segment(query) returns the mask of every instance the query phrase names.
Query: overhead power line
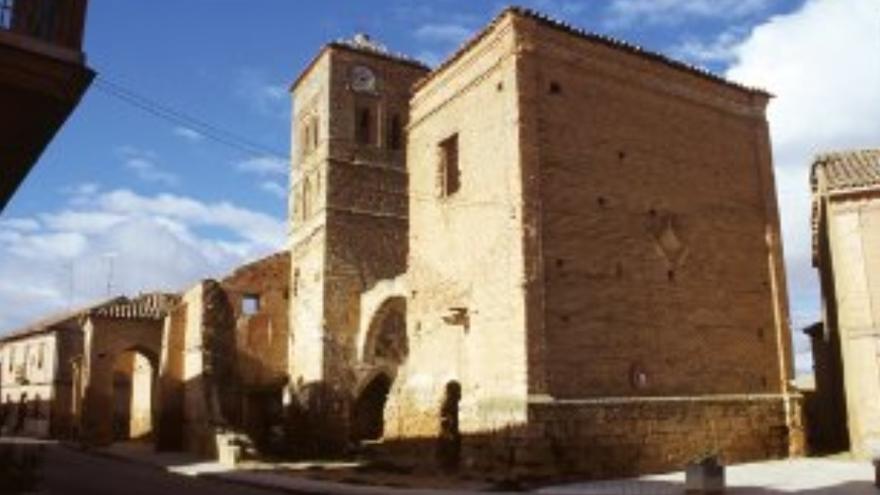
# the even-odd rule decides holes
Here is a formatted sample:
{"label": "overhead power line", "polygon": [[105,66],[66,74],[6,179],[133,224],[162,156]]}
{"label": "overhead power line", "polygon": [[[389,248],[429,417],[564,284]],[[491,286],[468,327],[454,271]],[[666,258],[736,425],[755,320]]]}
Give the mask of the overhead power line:
{"label": "overhead power line", "polygon": [[206,122],[198,118],[144,96],[104,77],[99,75],[95,81],[95,87],[106,95],[113,97],[157,118],[194,130],[206,138],[250,155],[276,157],[284,160],[288,159],[288,154],[261,144],[235,133]]}

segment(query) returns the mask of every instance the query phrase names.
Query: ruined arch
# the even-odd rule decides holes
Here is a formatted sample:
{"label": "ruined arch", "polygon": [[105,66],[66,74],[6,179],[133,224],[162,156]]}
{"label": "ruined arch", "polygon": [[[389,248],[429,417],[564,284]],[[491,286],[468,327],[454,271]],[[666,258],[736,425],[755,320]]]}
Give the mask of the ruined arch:
{"label": "ruined arch", "polygon": [[401,297],[390,297],[381,304],[376,311],[366,331],[363,345],[362,362],[369,365],[396,368],[406,360],[409,352],[409,347],[406,329],[406,300]]}
{"label": "ruined arch", "polygon": [[382,438],[384,430],[384,409],[393,379],[384,372],[379,372],[373,376],[362,388],[353,405],[352,418],[352,439],[356,441],[369,440],[377,440]]}
{"label": "ruined arch", "polygon": [[152,439],[155,421],[156,386],[158,371],[158,359],[151,351],[138,346],[134,346],[117,353],[113,360],[113,377],[111,411],[114,441],[142,440]]}
{"label": "ruined arch", "polygon": [[409,353],[409,345],[406,327],[406,300],[402,297],[394,296],[386,299],[378,305],[363,335],[359,364],[360,378],[354,390],[354,399],[351,410],[351,437],[353,441],[374,440],[381,439],[384,431],[384,414],[385,406],[399,367],[406,361]]}

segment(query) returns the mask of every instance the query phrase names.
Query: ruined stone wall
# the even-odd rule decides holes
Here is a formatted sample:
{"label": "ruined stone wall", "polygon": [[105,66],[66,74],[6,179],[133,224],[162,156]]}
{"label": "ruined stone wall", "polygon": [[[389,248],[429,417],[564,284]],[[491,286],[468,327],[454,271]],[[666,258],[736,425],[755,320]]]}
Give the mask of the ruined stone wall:
{"label": "ruined stone wall", "polygon": [[717,83],[655,61],[542,25],[538,20],[520,19],[524,50],[521,65],[524,148],[533,152],[525,158],[529,188],[541,198],[532,226],[539,234],[533,252],[541,258],[534,274],[544,283],[530,294],[543,309],[543,321],[529,327],[531,391],[562,398],[723,394],[783,392],[791,375],[790,343],[776,206],[764,109],[767,97]]}
{"label": "ruined stone wall", "polygon": [[827,225],[830,250],[829,271],[832,267],[835,300],[826,302],[835,306],[843,365],[843,371],[851,450],[861,458],[876,456],[880,446],[880,358],[880,249],[880,199],[868,196],[854,196],[844,199],[832,199],[828,206]]}
{"label": "ruined stone wall", "polygon": [[[466,54],[415,92],[411,105],[408,156],[410,175],[410,232],[408,328],[410,354],[395,380],[385,412],[387,440],[437,436],[440,428],[440,411],[448,382],[461,383],[460,428],[463,433],[481,433],[526,421],[526,363],[524,303],[523,214],[518,137],[517,84],[514,57],[516,46],[510,20],[501,23]],[[442,198],[440,142],[458,134],[458,159],[460,166],[460,190]]]}
{"label": "ruined stone wall", "polygon": [[[85,338],[84,367],[83,379],[84,383],[84,398],[81,425],[84,440],[98,445],[111,443],[114,439],[114,427],[113,423],[115,402],[114,376],[117,360],[127,352],[138,352],[151,360],[153,369],[155,369],[161,352],[163,321],[159,319],[130,319],[89,316],[83,327]],[[152,403],[143,405],[137,404],[135,409],[152,408]]]}
{"label": "ruined stone wall", "polygon": [[156,445],[158,450],[177,450],[182,448],[184,443],[183,413],[184,403],[186,340],[186,331],[189,320],[194,317],[198,317],[193,303],[197,302],[201,289],[198,287],[183,294],[180,302],[170,310],[163,323],[163,335],[156,400],[156,407],[158,418],[157,426]]}
{"label": "ruined stone wall", "polygon": [[221,429],[235,426],[240,400],[240,392],[235,373],[235,322],[232,308],[226,295],[217,281],[206,280],[184,294],[182,302],[186,309],[181,350],[183,355],[178,366],[169,366],[166,370],[179,372],[179,381],[181,390],[182,418],[182,443],[185,450],[210,457],[216,455],[216,433]]}
{"label": "ruined stone wall", "polygon": [[288,324],[289,304],[290,258],[288,252],[281,252],[238,269],[222,281],[221,285],[229,301],[236,327],[236,373],[241,384],[246,387],[280,386],[286,381],[288,370]]}

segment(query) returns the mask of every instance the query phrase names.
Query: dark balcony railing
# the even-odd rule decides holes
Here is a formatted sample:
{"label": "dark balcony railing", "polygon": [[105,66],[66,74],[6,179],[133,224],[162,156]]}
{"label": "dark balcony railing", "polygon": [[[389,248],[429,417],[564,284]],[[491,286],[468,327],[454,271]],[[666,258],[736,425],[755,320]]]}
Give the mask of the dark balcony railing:
{"label": "dark balcony railing", "polygon": [[0,0],[0,29],[76,50],[81,50],[83,30],[87,0]]}

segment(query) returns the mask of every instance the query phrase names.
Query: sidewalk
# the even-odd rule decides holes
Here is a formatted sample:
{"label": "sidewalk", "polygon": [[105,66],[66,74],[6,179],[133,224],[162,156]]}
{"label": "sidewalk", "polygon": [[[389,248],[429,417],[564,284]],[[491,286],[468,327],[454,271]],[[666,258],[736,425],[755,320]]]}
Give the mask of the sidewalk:
{"label": "sidewalk", "polygon": [[[263,463],[245,463],[236,468],[231,468],[184,453],[156,453],[144,448],[128,445],[115,445],[109,448],[92,451],[97,454],[149,465],[177,474],[204,477],[227,482],[293,493],[351,495],[449,495],[467,492],[460,490],[421,489],[352,484],[304,478],[293,471],[302,472],[307,464],[297,463],[267,464]],[[777,495],[796,493],[811,495],[827,494],[856,495],[878,494],[873,482],[873,467],[870,463],[842,459],[813,458],[772,461],[731,466],[726,469],[727,493]],[[679,472],[628,479],[575,483],[542,488],[532,492],[544,495],[673,495],[684,494],[684,473]],[[473,490],[469,493],[487,493]],[[334,464],[323,464],[330,467]]]}

